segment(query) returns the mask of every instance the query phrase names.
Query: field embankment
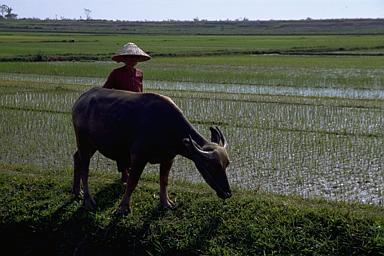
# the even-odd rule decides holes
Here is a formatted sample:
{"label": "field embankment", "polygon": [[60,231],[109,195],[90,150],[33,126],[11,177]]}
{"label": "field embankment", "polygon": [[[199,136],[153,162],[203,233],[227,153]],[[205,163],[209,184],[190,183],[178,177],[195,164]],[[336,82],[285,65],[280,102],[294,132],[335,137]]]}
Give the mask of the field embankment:
{"label": "field embankment", "polygon": [[2,20],[0,23],[0,31],[57,32],[107,33],[114,34],[118,33],[135,34],[148,34],[153,35],[164,34],[183,35],[187,34],[192,35],[200,35],[204,34],[213,35],[259,35],[282,34],[294,35],[311,34],[384,34],[384,28],[383,30],[384,19],[345,19],[313,20],[309,18],[305,20],[277,20],[261,21],[257,20],[215,21],[202,20],[188,21],[177,21],[173,20],[165,21],[119,21],[97,20],[67,20],[69,19],[55,20],[21,19],[17,20]]}
{"label": "field embankment", "polygon": [[156,175],[143,176],[134,194],[132,215],[124,218],[115,218],[113,214],[122,195],[123,188],[119,181],[117,173],[92,172],[90,178],[91,186],[99,207],[93,212],[88,212],[82,208],[81,203],[72,200],[70,195],[71,173],[64,170],[46,170],[18,165],[0,164],[0,171],[0,234],[4,250],[17,254],[40,255],[105,255],[120,253],[131,255],[274,255],[288,254],[303,255],[382,255],[384,251],[384,216],[382,208],[355,204],[333,203],[317,200],[305,200],[298,198],[235,190],[233,198],[224,202],[218,199],[207,187],[177,182],[171,186],[172,198],[176,200],[178,207],[173,211],[166,211],[159,209],[158,196],[158,184]]}

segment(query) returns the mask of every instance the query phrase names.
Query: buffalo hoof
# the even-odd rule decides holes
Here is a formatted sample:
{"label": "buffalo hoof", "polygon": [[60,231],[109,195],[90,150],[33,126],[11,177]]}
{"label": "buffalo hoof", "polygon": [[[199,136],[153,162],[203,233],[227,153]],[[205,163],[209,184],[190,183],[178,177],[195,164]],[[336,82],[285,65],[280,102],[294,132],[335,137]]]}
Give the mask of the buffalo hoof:
{"label": "buffalo hoof", "polygon": [[72,197],[74,201],[79,201],[83,198],[83,194],[82,191],[76,192],[72,191]]}
{"label": "buffalo hoof", "polygon": [[95,200],[91,197],[87,198],[84,198],[84,200],[83,204],[84,208],[88,210],[92,210],[96,209],[96,204]]}
{"label": "buffalo hoof", "polygon": [[118,208],[114,213],[115,216],[118,217],[123,217],[129,215],[131,213],[131,209],[127,208],[129,209],[125,208]]}
{"label": "buffalo hoof", "polygon": [[169,200],[168,199],[166,203],[161,203],[161,207],[166,210],[175,210],[177,206],[176,203],[172,202],[174,201]]}

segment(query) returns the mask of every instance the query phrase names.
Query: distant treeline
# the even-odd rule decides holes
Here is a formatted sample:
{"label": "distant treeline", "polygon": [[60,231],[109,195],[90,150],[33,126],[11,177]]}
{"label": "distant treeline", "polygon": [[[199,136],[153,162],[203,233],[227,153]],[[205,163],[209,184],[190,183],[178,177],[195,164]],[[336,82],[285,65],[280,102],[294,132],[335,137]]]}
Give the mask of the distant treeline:
{"label": "distant treeline", "polygon": [[384,34],[384,19],[350,19],[316,20],[310,19],[302,20],[293,20],[281,21],[277,20],[261,21],[246,20],[226,21],[211,21],[205,20],[183,21],[120,21],[98,20],[51,20],[29,19],[19,19],[17,20],[0,20],[0,31],[57,32],[109,33],[138,34],[180,34],[221,35],[267,35],[306,34]]}

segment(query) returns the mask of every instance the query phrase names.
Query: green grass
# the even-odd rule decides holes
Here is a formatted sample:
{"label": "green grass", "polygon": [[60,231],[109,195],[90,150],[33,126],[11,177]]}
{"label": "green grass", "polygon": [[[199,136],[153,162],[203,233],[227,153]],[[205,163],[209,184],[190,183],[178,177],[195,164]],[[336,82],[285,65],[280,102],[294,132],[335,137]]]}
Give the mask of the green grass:
{"label": "green grass", "polygon": [[177,182],[171,189],[172,193],[171,197],[177,201],[178,207],[173,211],[164,211],[159,208],[157,175],[146,175],[141,179],[138,187],[133,196],[133,214],[123,218],[115,218],[113,214],[123,193],[123,188],[119,182],[117,173],[109,173],[91,172],[90,183],[91,189],[98,203],[98,208],[93,212],[88,212],[81,207],[81,203],[71,200],[70,189],[72,176],[70,170],[44,170],[20,165],[0,164],[0,231],[4,249],[11,249],[16,254],[44,254],[67,255],[76,253],[82,255],[124,253],[135,255],[284,255],[290,254],[301,255],[382,255],[384,248],[384,216],[382,208],[355,204],[331,203],[319,200],[305,200],[293,197],[277,196],[235,189],[232,198],[224,202],[216,198],[207,185],[195,185]]}

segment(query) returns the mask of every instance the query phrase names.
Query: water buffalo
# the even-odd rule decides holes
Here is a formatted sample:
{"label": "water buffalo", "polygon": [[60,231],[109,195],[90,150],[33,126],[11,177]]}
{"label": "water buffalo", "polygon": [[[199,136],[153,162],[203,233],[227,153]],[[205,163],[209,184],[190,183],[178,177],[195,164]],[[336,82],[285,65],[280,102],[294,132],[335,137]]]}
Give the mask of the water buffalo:
{"label": "water buffalo", "polygon": [[88,176],[90,159],[96,151],[117,162],[118,166],[122,166],[129,170],[125,193],[116,213],[122,215],[130,213],[130,205],[131,195],[136,186],[144,168],[147,163],[160,164],[160,204],[166,208],[173,208],[174,204],[168,197],[167,189],[169,172],[176,155],[181,155],[193,161],[206,182],[214,189],[219,197],[225,199],[231,197],[231,192],[226,173],[229,161],[226,149],[227,143],[223,133],[216,127],[211,127],[211,141],[206,140],[188,121],[175,103],[168,97],[152,93],[136,93],[124,91],[100,88],[93,88],[80,96],[73,106],[72,115],[77,144],[77,150],[74,155],[74,178],[72,191],[75,196],[80,196],[80,181],[83,185],[84,205],[91,208],[95,207],[95,202],[89,192],[88,185]]}

